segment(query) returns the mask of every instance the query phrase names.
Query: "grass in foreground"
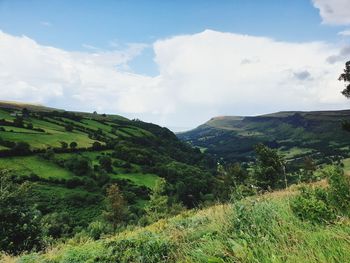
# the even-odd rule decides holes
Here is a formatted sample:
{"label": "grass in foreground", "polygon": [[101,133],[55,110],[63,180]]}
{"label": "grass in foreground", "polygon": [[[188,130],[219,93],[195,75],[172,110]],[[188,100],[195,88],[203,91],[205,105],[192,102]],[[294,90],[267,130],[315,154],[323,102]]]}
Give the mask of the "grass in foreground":
{"label": "grass in foreground", "polygon": [[217,205],[206,209],[195,211],[188,211],[168,220],[161,220],[154,224],[143,228],[135,228],[101,240],[95,241],[82,237],[70,240],[64,244],[60,244],[41,254],[34,253],[16,258],[3,257],[3,262],[147,262],[348,262],[350,255],[350,221],[344,218],[331,225],[316,225],[299,220],[290,209],[289,202],[295,192],[288,190],[257,197],[250,198],[240,201],[235,204]]}

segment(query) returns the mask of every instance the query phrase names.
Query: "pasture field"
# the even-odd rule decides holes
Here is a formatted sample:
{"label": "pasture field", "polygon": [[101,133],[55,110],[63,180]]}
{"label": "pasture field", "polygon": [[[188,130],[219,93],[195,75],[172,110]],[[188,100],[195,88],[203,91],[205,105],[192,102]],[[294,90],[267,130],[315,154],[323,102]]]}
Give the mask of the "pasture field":
{"label": "pasture field", "polygon": [[38,156],[24,156],[22,157],[14,157],[0,158],[0,167],[3,169],[12,170],[18,175],[23,175],[27,176],[33,173],[37,175],[42,178],[49,179],[49,178],[62,179],[66,179],[70,178],[74,175],[67,170],[57,165]]}

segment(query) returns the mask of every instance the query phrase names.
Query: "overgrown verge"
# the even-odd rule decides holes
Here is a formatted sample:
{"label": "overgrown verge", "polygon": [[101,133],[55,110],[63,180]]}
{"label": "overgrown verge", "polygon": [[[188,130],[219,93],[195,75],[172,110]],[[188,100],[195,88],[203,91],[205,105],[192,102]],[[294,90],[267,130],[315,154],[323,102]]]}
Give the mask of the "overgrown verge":
{"label": "overgrown verge", "polygon": [[[43,253],[33,253],[15,258],[3,257],[3,262],[346,262],[350,257],[350,222],[345,213],[331,224],[318,223],[299,217],[294,204],[299,195],[295,190],[289,189],[281,192],[246,198],[233,204],[218,205],[201,210],[186,211],[175,217],[161,221],[146,227],[139,227],[125,231],[114,236],[94,241],[81,234],[63,244],[57,245]],[[332,180],[339,182],[338,177],[330,180],[330,186],[327,191],[334,191]]]}

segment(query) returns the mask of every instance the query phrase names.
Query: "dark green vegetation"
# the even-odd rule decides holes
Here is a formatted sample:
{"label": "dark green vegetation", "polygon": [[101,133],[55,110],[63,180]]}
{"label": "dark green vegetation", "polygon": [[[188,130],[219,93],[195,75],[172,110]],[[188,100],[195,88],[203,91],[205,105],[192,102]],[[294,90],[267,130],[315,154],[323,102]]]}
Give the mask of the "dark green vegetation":
{"label": "dark green vegetation", "polygon": [[[308,215],[322,211],[316,206],[303,200],[304,192],[300,193],[295,187],[275,192],[237,200],[233,203],[223,204],[200,210],[185,211],[174,217],[159,221],[146,227],[137,227],[129,229],[112,236],[95,241],[85,236],[78,236],[64,244],[60,244],[42,253],[32,253],[15,258],[3,256],[4,262],[25,262],[29,263],[44,262],[73,262],[77,263],[90,262],[218,262],[304,262],[312,263],[348,262],[350,255],[350,220],[344,215],[350,211],[348,206],[346,210],[337,200],[344,194],[344,189],[349,186],[349,181],[338,168],[330,167],[324,171],[329,183],[307,186],[309,192],[319,189],[328,194],[331,205],[333,219],[320,222],[314,221],[312,217],[300,217],[301,212],[304,216],[303,208],[308,207]],[[348,195],[346,202],[350,200]]]}
{"label": "dark green vegetation", "polygon": [[[24,214],[33,228],[39,223],[40,232],[34,233],[24,232],[18,237],[10,236],[6,233],[1,233],[0,249],[15,254],[25,250],[36,249],[49,244],[52,240],[66,238],[86,230],[96,237],[110,230],[109,222],[113,225],[114,230],[121,228],[128,224],[147,224],[151,222],[146,214],[146,207],[159,178],[165,178],[164,193],[167,197],[167,206],[173,207],[180,206],[193,207],[213,197],[212,193],[214,188],[215,179],[210,159],[199,151],[178,140],[176,136],[166,128],[136,120],[131,120],[115,115],[81,113],[58,110],[37,106],[6,103],[0,105],[0,169],[14,189],[30,184],[30,197],[23,207],[28,206],[28,213],[15,210],[12,218],[1,221],[0,229],[7,229],[6,221],[16,221],[16,215]],[[110,221],[106,215],[113,213],[113,207],[108,200],[108,189],[114,185],[118,187],[117,195],[119,194],[125,204],[125,211],[118,222]],[[16,196],[10,197],[10,192],[1,192],[6,200],[16,200]],[[3,201],[9,205],[2,208],[11,210],[10,201]],[[30,223],[34,214],[37,215],[35,223]],[[21,206],[20,200],[13,207]],[[27,194],[20,192],[18,198]],[[31,241],[35,236],[38,242]],[[2,239],[6,236],[12,240]]]}
{"label": "dark green vegetation", "polygon": [[342,123],[350,117],[350,110],[343,111],[296,112],[283,112],[253,117],[216,117],[195,129],[187,132],[178,134],[178,137],[194,146],[196,146],[219,159],[223,159],[226,162],[248,162],[254,160],[254,146],[259,143],[263,143],[273,148],[277,148],[280,153],[290,162],[289,169],[295,170],[301,166],[306,156],[311,157],[318,163],[330,163],[341,158],[349,156],[350,135],[342,127]]}

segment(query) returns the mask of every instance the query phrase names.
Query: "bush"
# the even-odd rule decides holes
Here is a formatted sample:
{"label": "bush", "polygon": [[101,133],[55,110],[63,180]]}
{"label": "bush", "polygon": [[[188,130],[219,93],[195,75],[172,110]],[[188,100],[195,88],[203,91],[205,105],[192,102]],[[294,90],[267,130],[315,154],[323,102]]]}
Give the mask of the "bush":
{"label": "bush", "polygon": [[88,227],[87,228],[87,232],[89,236],[95,240],[100,239],[101,236],[106,234],[113,233],[113,229],[111,225],[101,221],[95,221],[91,223],[90,223]]}
{"label": "bush", "polygon": [[40,227],[40,220],[41,214],[36,208],[32,199],[30,186],[27,182],[20,185],[13,184],[9,176],[9,175],[2,171],[0,171],[0,251],[4,251],[13,254],[18,254],[24,251],[41,248],[42,244],[42,230]]}
{"label": "bush", "polygon": [[323,172],[328,179],[329,185],[330,185],[329,189],[329,193],[332,205],[342,213],[347,213],[350,208],[350,177],[344,174],[344,171],[339,167],[334,166],[330,166],[325,168]]}
{"label": "bush", "polygon": [[45,234],[48,236],[55,238],[61,238],[59,237],[69,236],[69,235],[72,230],[72,221],[70,216],[67,212],[63,212],[59,213],[55,212],[54,213],[48,214],[43,217],[41,221],[42,226]]}
{"label": "bush", "polygon": [[28,143],[24,142],[19,142],[15,144],[12,149],[13,152],[19,155],[25,155],[30,153],[30,145]]}
{"label": "bush", "polygon": [[349,176],[345,175],[342,169],[336,166],[328,166],[321,171],[326,177],[330,187],[325,188],[305,186],[300,189],[300,194],[294,198],[291,204],[291,208],[296,215],[303,220],[307,220],[316,223],[331,222],[335,220],[337,216],[349,215],[350,205],[350,180]]}
{"label": "bush", "polygon": [[335,212],[332,208],[329,203],[329,196],[328,192],[324,189],[320,188],[302,187],[300,190],[300,194],[292,201],[291,206],[292,210],[297,216],[303,220],[307,220],[316,223],[321,223],[330,222],[334,220],[336,216]]}
{"label": "bush", "polygon": [[107,246],[109,247],[111,252],[107,255],[99,260],[102,262],[156,262],[170,262],[170,253],[173,246],[170,242],[153,233],[149,232],[145,232],[133,238],[122,239],[114,241],[108,242]]}

